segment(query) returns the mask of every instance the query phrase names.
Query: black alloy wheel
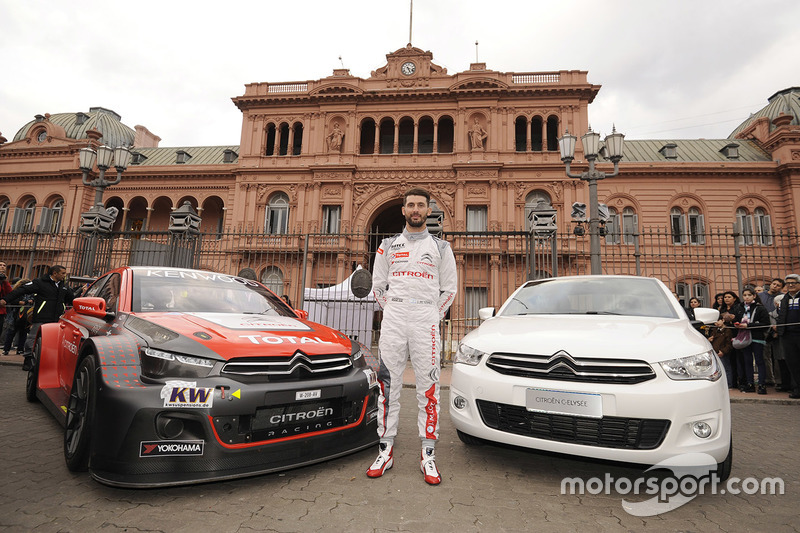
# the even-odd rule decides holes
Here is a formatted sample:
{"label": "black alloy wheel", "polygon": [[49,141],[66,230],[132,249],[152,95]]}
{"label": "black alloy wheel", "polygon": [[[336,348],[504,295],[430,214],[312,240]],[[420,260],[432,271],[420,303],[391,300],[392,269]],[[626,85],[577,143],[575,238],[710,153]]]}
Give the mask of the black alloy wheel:
{"label": "black alloy wheel", "polygon": [[90,354],[81,360],[76,371],[74,380],[68,403],[64,436],[64,455],[66,464],[69,470],[75,472],[84,471],[88,469],[91,442],[92,422],[96,399],[96,364],[93,356]]}

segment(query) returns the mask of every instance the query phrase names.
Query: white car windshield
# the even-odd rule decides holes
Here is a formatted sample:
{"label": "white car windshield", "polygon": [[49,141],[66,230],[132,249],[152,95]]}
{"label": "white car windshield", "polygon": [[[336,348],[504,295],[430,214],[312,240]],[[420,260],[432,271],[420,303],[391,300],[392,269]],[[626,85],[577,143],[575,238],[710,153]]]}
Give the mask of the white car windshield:
{"label": "white car windshield", "polygon": [[678,318],[675,308],[672,295],[668,294],[656,280],[648,278],[559,278],[528,282],[510,297],[499,314],[503,316],[520,315],[576,314],[581,315],[620,315],[671,318]]}
{"label": "white car windshield", "polygon": [[143,269],[135,272],[133,279],[133,295],[132,308],[134,312],[203,312],[226,313],[248,313],[295,317],[295,315],[283,301],[260,284],[243,278],[207,272],[163,269]]}

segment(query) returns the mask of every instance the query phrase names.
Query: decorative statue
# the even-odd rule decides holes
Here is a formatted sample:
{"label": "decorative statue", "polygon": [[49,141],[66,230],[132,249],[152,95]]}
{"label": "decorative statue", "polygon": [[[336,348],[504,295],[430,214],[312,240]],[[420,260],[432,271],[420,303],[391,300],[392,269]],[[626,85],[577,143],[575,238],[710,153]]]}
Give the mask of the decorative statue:
{"label": "decorative statue", "polygon": [[487,132],[484,129],[479,122],[477,116],[474,120],[473,128],[469,130],[469,136],[471,144],[471,151],[484,150],[484,143],[488,136]]}
{"label": "decorative statue", "polygon": [[340,152],[341,150],[344,134],[339,127],[339,125],[336,121],[333,125],[334,127],[333,131],[326,137],[329,152]]}

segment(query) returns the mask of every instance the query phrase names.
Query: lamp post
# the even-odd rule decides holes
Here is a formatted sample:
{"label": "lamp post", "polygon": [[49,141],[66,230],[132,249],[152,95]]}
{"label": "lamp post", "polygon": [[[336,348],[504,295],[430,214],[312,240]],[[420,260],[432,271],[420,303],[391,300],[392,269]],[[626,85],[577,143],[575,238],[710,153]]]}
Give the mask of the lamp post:
{"label": "lamp post", "polygon": [[[121,146],[114,149],[102,144],[96,151],[89,147],[81,149],[79,155],[79,166],[82,172],[82,181],[84,185],[95,187],[95,197],[93,205],[88,211],[81,214],[80,232],[87,236],[84,264],[81,273],[85,275],[95,275],[95,260],[100,236],[108,236],[118,213],[116,208],[107,209],[103,206],[102,199],[105,188],[111,185],[118,184],[130,161],[131,154],[128,148]],[[109,181],[105,179],[106,172],[112,165],[116,168],[117,174],[115,178]],[[90,174],[96,163],[99,172],[96,178],[90,180]]]}
{"label": "lamp post", "polygon": [[607,173],[596,170],[595,165],[600,149],[600,135],[590,130],[581,137],[584,150],[584,155],[589,165],[589,169],[579,174],[570,173],[570,166],[573,161],[577,138],[566,130],[565,135],[558,139],[562,162],[566,165],[566,175],[571,178],[576,178],[589,183],[589,223],[590,245],[591,271],[593,275],[602,273],[600,250],[600,218],[597,191],[597,181],[609,177],[613,177],[619,174],[619,162],[623,156],[624,135],[613,129],[611,134],[605,138],[606,157],[613,162],[614,168],[613,173]]}

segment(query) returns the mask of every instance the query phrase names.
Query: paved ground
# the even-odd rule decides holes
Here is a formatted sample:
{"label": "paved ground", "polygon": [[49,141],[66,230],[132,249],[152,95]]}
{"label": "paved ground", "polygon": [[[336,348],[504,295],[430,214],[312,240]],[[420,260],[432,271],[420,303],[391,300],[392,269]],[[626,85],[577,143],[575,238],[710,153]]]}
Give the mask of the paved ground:
{"label": "paved ground", "polygon": [[[734,477],[783,477],[785,495],[703,495],[666,514],[647,518],[634,517],[623,511],[620,494],[560,495],[560,484],[563,477],[638,477],[643,470],[576,460],[493,446],[467,447],[458,440],[445,408],[442,412],[442,436],[436,452],[444,483],[436,488],[425,485],[419,472],[413,390],[403,390],[400,435],[396,444],[396,466],[381,479],[367,479],[363,472],[375,456],[372,450],[311,467],[236,481],[177,488],[134,491],[110,488],[91,480],[87,474],[69,474],[62,459],[62,429],[40,404],[28,404],[23,396],[25,374],[15,365],[0,365],[0,531],[165,531],[169,532],[314,531],[382,532],[585,531],[756,531],[787,532],[800,530],[796,507],[800,493],[800,461],[796,460],[800,434],[800,406],[771,403],[733,403]],[[442,404],[447,406],[448,392],[443,392]]]}

